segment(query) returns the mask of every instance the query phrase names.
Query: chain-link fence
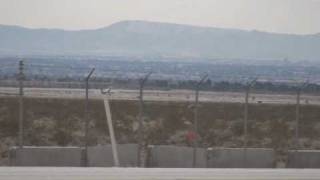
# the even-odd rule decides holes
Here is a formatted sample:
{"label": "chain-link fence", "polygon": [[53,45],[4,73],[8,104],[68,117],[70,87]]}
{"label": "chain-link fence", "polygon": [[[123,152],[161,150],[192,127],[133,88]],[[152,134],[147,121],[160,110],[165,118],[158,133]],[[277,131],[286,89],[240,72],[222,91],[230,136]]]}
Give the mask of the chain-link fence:
{"label": "chain-link fence", "polygon": [[[100,100],[109,97],[112,117],[117,143],[122,144],[138,144],[137,163],[130,163],[136,166],[144,166],[161,167],[170,166],[170,161],[176,157],[175,163],[171,161],[172,166],[195,167],[231,167],[223,163],[241,162],[237,167],[260,167],[256,160],[263,159],[267,162],[265,167],[275,167],[275,163],[288,164],[290,157],[299,159],[291,153],[299,153],[295,150],[319,149],[319,124],[317,120],[320,114],[317,96],[304,96],[303,89],[297,87],[297,94],[262,94],[256,91],[254,84],[250,83],[250,88],[234,93],[201,91],[201,82],[193,90],[179,90],[163,91],[148,88],[148,81],[145,81],[145,91],[133,90],[110,89],[110,79],[93,75],[89,83],[90,91],[88,91],[89,99],[87,106],[85,100],[85,78],[91,68],[77,69],[83,72],[78,82],[70,81],[59,82],[57,77],[50,79],[50,69],[62,69],[66,67],[42,67],[25,64],[20,74],[24,75],[24,79],[18,78],[19,66],[16,66],[15,76],[1,79],[1,107],[3,115],[1,122],[3,128],[2,139],[12,139],[22,146],[89,146],[106,145],[111,142],[106,117],[104,103]],[[202,164],[197,163],[204,155],[206,163]],[[19,96],[23,101],[13,98],[9,98],[8,95]],[[22,85],[23,94],[16,89]],[[38,68],[44,68],[38,73],[34,73]],[[232,160],[227,161],[222,157],[230,157]],[[103,69],[96,68],[97,72]],[[271,158],[274,164],[270,165]],[[138,80],[136,87],[139,87]],[[264,148],[260,152],[259,148]]]}

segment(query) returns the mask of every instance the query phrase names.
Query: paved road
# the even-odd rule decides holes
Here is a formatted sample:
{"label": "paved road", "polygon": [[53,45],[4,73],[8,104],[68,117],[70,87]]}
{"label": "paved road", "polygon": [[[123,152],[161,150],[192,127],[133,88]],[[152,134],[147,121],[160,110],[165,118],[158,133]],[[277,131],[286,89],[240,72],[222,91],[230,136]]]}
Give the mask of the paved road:
{"label": "paved road", "polygon": [[[26,97],[51,98],[84,98],[85,94],[84,89],[69,89],[47,88],[25,88],[24,92]],[[168,91],[150,90],[146,90],[144,94],[144,99],[151,101],[194,101],[194,92],[189,90],[172,90]],[[296,104],[296,96],[293,94],[260,94],[252,93],[249,98],[250,103],[287,104]],[[244,93],[228,92],[201,92],[200,95],[199,100],[203,102],[229,102],[244,103]],[[91,99],[100,99],[108,97],[109,99],[128,100],[137,100],[139,94],[138,90],[128,90],[116,89],[112,90],[110,95],[102,95],[99,90],[93,89],[88,92]],[[301,99],[301,104],[311,104],[320,105],[320,96],[302,94]],[[19,93],[17,88],[8,88],[0,87],[0,95],[15,94]]]}
{"label": "paved road", "polygon": [[299,169],[301,170],[290,169],[256,170],[234,169],[150,169],[128,168],[39,168],[3,167],[0,170],[0,179],[3,180],[320,180],[320,170],[307,170]]}

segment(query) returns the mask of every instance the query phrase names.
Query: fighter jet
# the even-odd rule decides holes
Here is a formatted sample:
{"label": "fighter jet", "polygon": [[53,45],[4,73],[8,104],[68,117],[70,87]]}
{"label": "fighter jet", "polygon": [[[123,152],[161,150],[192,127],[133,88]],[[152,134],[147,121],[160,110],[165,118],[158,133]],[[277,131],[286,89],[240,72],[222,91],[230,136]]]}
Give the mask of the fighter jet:
{"label": "fighter jet", "polygon": [[106,95],[106,94],[111,95],[112,91],[111,93],[111,88],[107,88],[105,89],[101,88],[100,90],[101,94]]}

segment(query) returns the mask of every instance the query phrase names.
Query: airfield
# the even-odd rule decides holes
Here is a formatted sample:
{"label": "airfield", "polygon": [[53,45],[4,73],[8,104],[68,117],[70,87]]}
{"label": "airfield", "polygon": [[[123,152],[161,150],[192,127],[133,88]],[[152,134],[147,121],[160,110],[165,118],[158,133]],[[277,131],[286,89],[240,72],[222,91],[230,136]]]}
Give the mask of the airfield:
{"label": "airfield", "polygon": [[[320,170],[314,169],[208,169],[199,169],[201,168],[189,169],[161,168],[83,168],[67,167],[69,168],[57,167],[0,167],[0,180],[92,180],[183,180],[320,180]],[[24,97],[31,98],[85,99],[85,89],[24,88]],[[194,91],[186,90],[172,90],[168,91],[150,90],[144,90],[144,101],[151,101],[194,102]],[[249,102],[255,104],[296,104],[296,94],[272,94],[251,92]],[[131,100],[134,101],[139,99],[139,90],[113,89],[109,92],[102,94],[100,89],[89,89],[89,99]],[[206,102],[229,103],[244,103],[245,99],[245,92],[206,92],[202,91],[200,94],[200,102]],[[301,104],[320,105],[320,97],[313,95],[306,95],[302,94],[301,99]],[[18,88],[8,88],[0,87],[0,96],[18,96]]]}

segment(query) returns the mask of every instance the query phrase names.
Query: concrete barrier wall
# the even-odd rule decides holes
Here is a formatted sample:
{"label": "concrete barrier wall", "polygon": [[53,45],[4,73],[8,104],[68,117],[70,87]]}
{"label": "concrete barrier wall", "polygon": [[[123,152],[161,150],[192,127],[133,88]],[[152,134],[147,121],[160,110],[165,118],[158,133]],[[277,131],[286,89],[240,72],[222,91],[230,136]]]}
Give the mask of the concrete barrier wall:
{"label": "concrete barrier wall", "polygon": [[[150,156],[148,164],[152,167],[169,168],[191,168],[193,165],[193,148],[191,147],[186,147],[159,145],[161,146],[152,146],[150,150]],[[200,148],[197,149],[196,167],[201,168],[205,168],[207,160],[206,159],[206,149]]]}
{"label": "concrete barrier wall", "polygon": [[[221,168],[274,168],[275,154],[272,149],[258,149],[248,148],[246,152],[241,148],[217,148],[206,150],[207,149],[197,148],[197,158],[196,167]],[[77,147],[25,147],[21,149],[14,147],[10,149],[10,162],[12,166],[49,166],[62,167],[66,166],[75,167],[79,167],[83,165],[84,152],[83,148]],[[192,167],[193,157],[193,147],[165,146],[152,146],[149,153],[148,163],[148,167],[178,168],[188,168]],[[320,151],[312,150],[299,150],[298,152],[294,151],[289,151],[287,168],[320,168]],[[113,167],[113,158],[111,145],[105,145],[107,146],[88,147],[88,165],[92,167]],[[119,157],[120,163],[122,167],[136,167],[138,164],[138,144],[126,144],[124,145],[118,145]]]}
{"label": "concrete barrier wall", "polygon": [[292,150],[293,151],[289,151],[288,158],[288,162],[287,167],[290,168],[320,168],[320,151],[314,150],[300,150],[296,151]]}
{"label": "concrete barrier wall", "polygon": [[271,149],[263,149],[249,148],[245,151],[244,149],[240,148],[214,148],[207,151],[208,159],[208,167],[211,168],[272,168],[274,167],[274,163],[275,155],[273,150]]}
{"label": "concrete barrier wall", "polygon": [[[90,167],[110,167],[114,166],[114,164],[111,145],[108,145],[104,146],[88,147],[88,163]],[[122,145],[117,145],[119,156],[120,166],[123,167],[137,167],[138,165],[138,145],[136,144],[126,144]]]}
{"label": "concrete barrier wall", "polygon": [[66,167],[70,166],[74,167],[80,167],[82,164],[82,149],[78,147],[24,147],[21,149],[14,147],[10,149],[10,162],[12,166],[43,166]]}

